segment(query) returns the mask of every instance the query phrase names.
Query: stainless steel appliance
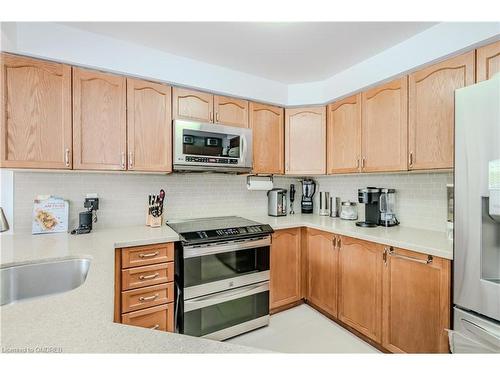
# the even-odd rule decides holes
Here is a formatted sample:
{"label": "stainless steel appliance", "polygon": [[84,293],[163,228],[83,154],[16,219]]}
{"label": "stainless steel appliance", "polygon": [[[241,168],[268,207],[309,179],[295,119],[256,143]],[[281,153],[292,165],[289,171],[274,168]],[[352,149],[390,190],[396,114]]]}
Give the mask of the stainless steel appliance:
{"label": "stainless steel appliance", "polygon": [[267,191],[268,199],[268,216],[287,216],[287,199],[286,197],[287,193],[286,189],[279,188],[275,188]]}
{"label": "stainless steel appliance", "polygon": [[368,187],[366,188],[358,189],[358,199],[359,203],[363,203],[365,206],[365,220],[363,221],[356,222],[356,226],[365,227],[374,227],[378,226],[379,222],[379,207],[380,189],[373,187]]}
{"label": "stainless steel appliance", "polygon": [[274,230],[269,226],[234,216],[199,219],[167,223],[180,235],[181,241],[176,244],[175,258],[175,280],[178,298],[175,311],[176,331],[188,335],[223,340],[269,324],[269,279],[271,234]]}
{"label": "stainless steel appliance", "polygon": [[395,189],[380,188],[379,207],[380,212],[379,223],[380,226],[391,227],[400,224],[396,217],[395,209],[396,201],[395,195],[396,193]]}
{"label": "stainless steel appliance", "polygon": [[500,73],[492,79],[455,91],[455,140],[454,245],[454,330],[449,334],[452,352],[500,352],[500,187]]}
{"label": "stainless steel appliance", "polygon": [[319,201],[319,215],[322,216],[329,216],[330,214],[330,196],[329,192],[320,192]]}
{"label": "stainless steel appliance", "polygon": [[290,215],[294,215],[295,214],[294,209],[295,191],[296,192],[294,184],[290,184]]}
{"label": "stainless steel appliance", "polygon": [[[341,209],[341,202],[340,197],[330,197],[330,217],[340,217]],[[356,218],[357,220],[357,215]]]}
{"label": "stainless steel appliance", "polygon": [[313,214],[313,197],[315,193],[316,185],[316,181],[307,178],[302,180],[302,191],[301,208],[301,212],[305,214]]}
{"label": "stainless steel appliance", "polygon": [[241,173],[249,173],[252,169],[253,150],[252,139],[252,130],[248,128],[233,127],[220,125],[182,120],[174,120],[174,129],[173,166],[175,171],[207,171]]}

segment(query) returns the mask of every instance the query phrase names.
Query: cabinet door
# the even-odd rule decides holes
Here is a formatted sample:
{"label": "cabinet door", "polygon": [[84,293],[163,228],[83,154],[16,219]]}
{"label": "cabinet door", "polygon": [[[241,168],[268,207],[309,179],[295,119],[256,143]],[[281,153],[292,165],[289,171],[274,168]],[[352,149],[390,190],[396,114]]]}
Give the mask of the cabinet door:
{"label": "cabinet door", "polygon": [[327,174],[360,172],[361,145],[361,93],[328,105],[327,126]]}
{"label": "cabinet door", "polygon": [[308,229],[307,246],[308,269],[307,270],[308,279],[307,288],[307,299],[315,305],[333,316],[337,318],[337,289],[338,267],[338,252],[335,246],[334,241],[335,236],[333,234],[312,229]]}
{"label": "cabinet door", "polygon": [[215,122],[219,124],[231,126],[238,127],[248,128],[248,109],[249,103],[247,100],[243,100],[229,97],[219,96],[214,96],[214,102]]}
{"label": "cabinet door", "polygon": [[381,342],[382,308],[382,283],[383,249],[380,245],[373,243],[342,236],[341,241],[339,255],[339,319],[368,337],[377,342]]}
{"label": "cabinet door", "polygon": [[128,78],[127,83],[127,135],[128,157],[128,169],[139,171],[172,172],[172,130],[171,107],[171,87],[166,85]]}
{"label": "cabinet door", "polygon": [[250,110],[250,127],[253,131],[253,173],[258,174],[284,174],[284,112],[283,108],[251,102],[249,106]]}
{"label": "cabinet door", "polygon": [[273,234],[272,239],[270,262],[270,308],[273,309],[301,300],[301,247],[300,228],[290,229],[278,230]]}
{"label": "cabinet door", "polygon": [[407,170],[407,102],[408,96],[407,83],[407,76],[362,93],[362,172],[391,171]]}
{"label": "cabinet door", "polygon": [[434,169],[453,168],[454,140],[454,94],[455,90],[474,83],[474,51],[470,52],[434,65],[409,75],[409,169]]}
{"label": "cabinet door", "polygon": [[182,119],[206,122],[214,122],[214,114],[213,110],[214,104],[214,96],[209,93],[201,92],[177,87],[173,87],[172,111],[174,119]]}
{"label": "cabinet door", "polygon": [[90,170],[126,170],[126,82],[125,77],[79,68],[73,68],[73,124],[74,168]]}
{"label": "cabinet door", "polygon": [[498,42],[476,49],[476,81],[479,82],[490,79],[494,75],[500,71],[500,41],[496,41]]}
{"label": "cabinet door", "polygon": [[16,168],[48,168],[71,169],[72,137],[71,110],[71,66],[6,54],[1,54],[0,59],[2,80],[0,89],[2,100],[0,107],[0,154],[0,166]]}
{"label": "cabinet door", "polygon": [[383,346],[393,352],[420,353],[447,353],[449,349],[446,329],[450,327],[450,261],[434,257],[429,258],[425,255],[404,250],[391,248],[385,256],[383,299]]}
{"label": "cabinet door", "polygon": [[285,170],[286,174],[305,175],[325,174],[326,170],[326,107],[311,107],[307,108],[285,109]]}

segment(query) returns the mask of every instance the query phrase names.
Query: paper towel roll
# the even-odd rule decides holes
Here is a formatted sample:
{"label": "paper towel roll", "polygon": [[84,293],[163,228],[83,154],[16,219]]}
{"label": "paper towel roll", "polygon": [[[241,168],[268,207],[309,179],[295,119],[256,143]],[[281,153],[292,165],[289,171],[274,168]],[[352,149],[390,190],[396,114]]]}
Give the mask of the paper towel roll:
{"label": "paper towel roll", "polygon": [[262,179],[248,178],[247,181],[247,189],[250,190],[256,190],[267,191],[272,189],[273,187],[273,181],[269,179]]}

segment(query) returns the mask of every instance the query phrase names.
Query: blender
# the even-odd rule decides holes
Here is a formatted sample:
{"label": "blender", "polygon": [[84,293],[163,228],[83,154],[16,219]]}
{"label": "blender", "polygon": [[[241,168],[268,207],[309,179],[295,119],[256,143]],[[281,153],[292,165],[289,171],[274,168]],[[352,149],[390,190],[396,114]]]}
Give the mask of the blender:
{"label": "blender", "polygon": [[316,183],[314,180],[306,178],[302,180],[302,189],[301,210],[302,214],[313,214],[313,197],[315,193]]}
{"label": "blender", "polygon": [[395,210],[395,189],[380,188],[379,207],[380,212],[379,225],[382,226],[389,227],[398,225],[399,223],[396,217]]}

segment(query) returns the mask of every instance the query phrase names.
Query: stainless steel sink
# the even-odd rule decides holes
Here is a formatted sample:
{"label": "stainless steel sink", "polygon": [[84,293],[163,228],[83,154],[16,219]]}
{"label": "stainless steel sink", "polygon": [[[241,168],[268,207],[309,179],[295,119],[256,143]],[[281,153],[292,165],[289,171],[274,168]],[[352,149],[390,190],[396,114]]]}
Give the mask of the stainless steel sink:
{"label": "stainless steel sink", "polygon": [[69,259],[11,266],[0,269],[1,295],[1,305],[5,305],[15,303],[27,299],[39,297],[66,292],[76,288],[83,284],[87,276],[90,265],[90,259],[80,258]]}

